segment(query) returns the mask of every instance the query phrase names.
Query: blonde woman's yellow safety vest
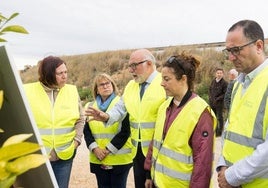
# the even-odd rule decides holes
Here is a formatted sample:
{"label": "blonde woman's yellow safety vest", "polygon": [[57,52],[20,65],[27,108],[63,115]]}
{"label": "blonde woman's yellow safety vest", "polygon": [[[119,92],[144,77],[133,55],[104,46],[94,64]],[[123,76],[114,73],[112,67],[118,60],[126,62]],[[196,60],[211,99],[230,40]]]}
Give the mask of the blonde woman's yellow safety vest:
{"label": "blonde woman's yellow safety vest", "polygon": [[[237,82],[234,87],[232,105],[228,120],[229,122],[225,132],[224,137],[223,156],[228,165],[232,166],[231,165],[248,156],[252,155],[257,146],[265,141],[265,137],[267,133],[268,119],[268,105],[267,101],[268,95],[268,85],[267,81],[268,77],[268,68],[266,68],[260,72],[260,74],[255,77],[253,81],[248,88],[246,92],[242,96],[242,85]],[[259,187],[268,187],[268,174],[265,176],[257,178],[250,182],[241,186],[244,188]]]}
{"label": "blonde woman's yellow safety vest", "polygon": [[[90,129],[98,146],[99,147],[103,149],[108,145],[115,135],[119,133],[121,129],[122,125],[122,122],[117,122],[111,125],[107,126],[105,126],[103,122],[97,121],[90,121],[89,124]],[[115,154],[111,153],[107,156],[101,161],[93,154],[95,153],[90,152],[90,156],[89,158],[90,162],[95,164],[114,165],[122,165],[132,163],[132,146],[130,136],[127,141],[121,149],[116,153]],[[120,97],[117,96],[117,97],[113,99],[108,108],[107,111],[109,110],[119,101]],[[95,101],[92,106],[95,108],[98,108],[97,104]],[[86,109],[89,103],[85,105]]]}
{"label": "blonde woman's yellow safety vest", "polygon": [[140,91],[139,84],[132,80],[128,83],[124,91],[124,95],[123,96],[125,105],[127,110],[129,114],[131,127],[131,140],[134,147],[133,153],[134,157],[136,155],[138,142],[142,143],[141,144],[143,154],[146,156],[148,149],[150,143],[152,139],[154,131],[158,108],[166,99],[166,95],[165,91],[160,84],[161,82],[161,74],[158,74],[152,82],[145,91],[145,92],[141,101],[140,97],[139,92]]}
{"label": "blonde woman's yellow safety vest", "polygon": [[60,89],[54,104],[53,106],[48,96],[40,82],[34,82],[36,83],[25,84],[24,86],[27,97],[42,139],[44,145],[48,154],[54,148],[57,154],[60,159],[66,160],[72,157],[75,149],[74,143],[75,131],[74,127],[75,123],[79,117],[79,106],[78,102],[79,96],[77,90],[75,86],[66,84],[65,86]]}
{"label": "blonde woman's yellow safety vest", "polygon": [[192,149],[189,145],[189,140],[192,134],[195,127],[199,120],[201,115],[205,109],[208,109],[213,117],[214,121],[214,125],[213,130],[216,126],[216,118],[213,112],[210,108],[208,104],[201,98],[197,96],[186,103],[186,104],[171,125],[164,140],[163,139],[163,132],[166,116],[166,110],[170,104],[171,98],[166,101],[160,108],[158,114],[153,142],[153,151],[151,175],[157,187],[171,187],[188,188],[190,181],[193,169],[193,153]]}

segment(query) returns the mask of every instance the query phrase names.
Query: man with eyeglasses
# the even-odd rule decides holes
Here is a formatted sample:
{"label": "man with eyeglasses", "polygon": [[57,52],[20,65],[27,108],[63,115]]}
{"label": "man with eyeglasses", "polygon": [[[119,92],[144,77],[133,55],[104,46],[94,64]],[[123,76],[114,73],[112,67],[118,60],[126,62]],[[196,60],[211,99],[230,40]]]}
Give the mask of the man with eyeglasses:
{"label": "man with eyeglasses", "polygon": [[145,187],[146,175],[151,175],[144,170],[144,165],[145,157],[148,151],[148,148],[153,136],[158,108],[166,98],[165,90],[160,85],[162,79],[160,74],[156,69],[156,62],[155,58],[149,50],[145,49],[140,49],[133,52],[130,56],[128,64],[128,69],[133,78],[127,85],[124,90],[124,93],[121,99],[115,106],[115,107],[106,113],[90,107],[85,113],[89,116],[93,116],[93,120],[98,120],[106,122],[106,126],[110,125],[115,122],[123,118],[128,111],[131,128],[131,139],[133,146],[133,165],[135,185],[136,188],[141,188]]}
{"label": "man with eyeglasses", "polygon": [[241,187],[268,187],[268,137],[267,133],[268,123],[268,104],[267,100],[268,92],[268,61],[266,58],[264,50],[264,34],[260,25],[254,21],[250,20],[243,20],[234,24],[228,31],[226,39],[226,49],[223,50],[236,69],[240,73],[234,86],[232,96],[232,104],[226,124],[223,139],[223,143],[222,152],[217,167],[219,188]]}

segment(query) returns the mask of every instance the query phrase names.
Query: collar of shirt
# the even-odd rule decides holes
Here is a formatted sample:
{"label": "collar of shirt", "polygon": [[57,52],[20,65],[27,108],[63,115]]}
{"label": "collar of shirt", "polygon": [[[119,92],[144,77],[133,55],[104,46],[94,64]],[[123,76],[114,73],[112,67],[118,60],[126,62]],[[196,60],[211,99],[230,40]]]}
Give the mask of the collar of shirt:
{"label": "collar of shirt", "polygon": [[241,83],[244,89],[247,89],[250,84],[255,77],[266,67],[268,66],[268,59],[267,59],[255,69],[248,74],[243,73],[239,74],[238,78],[237,79],[238,82]]}
{"label": "collar of shirt", "polygon": [[[157,75],[159,72],[155,70],[147,79],[146,81],[147,85],[150,84]],[[146,86],[145,85],[145,87],[146,87]]]}

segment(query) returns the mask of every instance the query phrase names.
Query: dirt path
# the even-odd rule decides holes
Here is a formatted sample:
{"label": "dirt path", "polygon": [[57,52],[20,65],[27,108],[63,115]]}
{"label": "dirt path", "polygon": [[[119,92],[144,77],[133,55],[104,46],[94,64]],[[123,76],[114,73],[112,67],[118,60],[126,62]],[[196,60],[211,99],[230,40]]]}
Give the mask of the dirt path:
{"label": "dirt path", "polygon": [[[73,168],[71,173],[71,177],[70,181],[69,188],[97,188],[97,183],[94,174],[90,173],[89,165],[88,150],[86,146],[84,141],[78,149],[77,154],[74,160]],[[129,175],[127,183],[127,188],[134,188],[133,171],[131,168]],[[216,139],[215,157],[216,161],[215,164],[217,163],[220,152],[220,138]],[[213,177],[213,188],[218,188],[217,183],[217,176],[216,172],[214,172]]]}

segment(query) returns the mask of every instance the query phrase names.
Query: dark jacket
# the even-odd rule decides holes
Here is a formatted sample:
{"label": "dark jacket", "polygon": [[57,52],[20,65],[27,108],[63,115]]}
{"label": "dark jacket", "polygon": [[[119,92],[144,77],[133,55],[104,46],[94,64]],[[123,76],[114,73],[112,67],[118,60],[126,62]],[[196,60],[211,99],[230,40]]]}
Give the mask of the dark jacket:
{"label": "dark jacket", "polygon": [[228,83],[222,78],[219,82],[216,82],[216,79],[213,80],[210,86],[209,91],[209,103],[212,108],[213,108],[221,106],[223,107],[223,104],[225,93],[226,92]]}

